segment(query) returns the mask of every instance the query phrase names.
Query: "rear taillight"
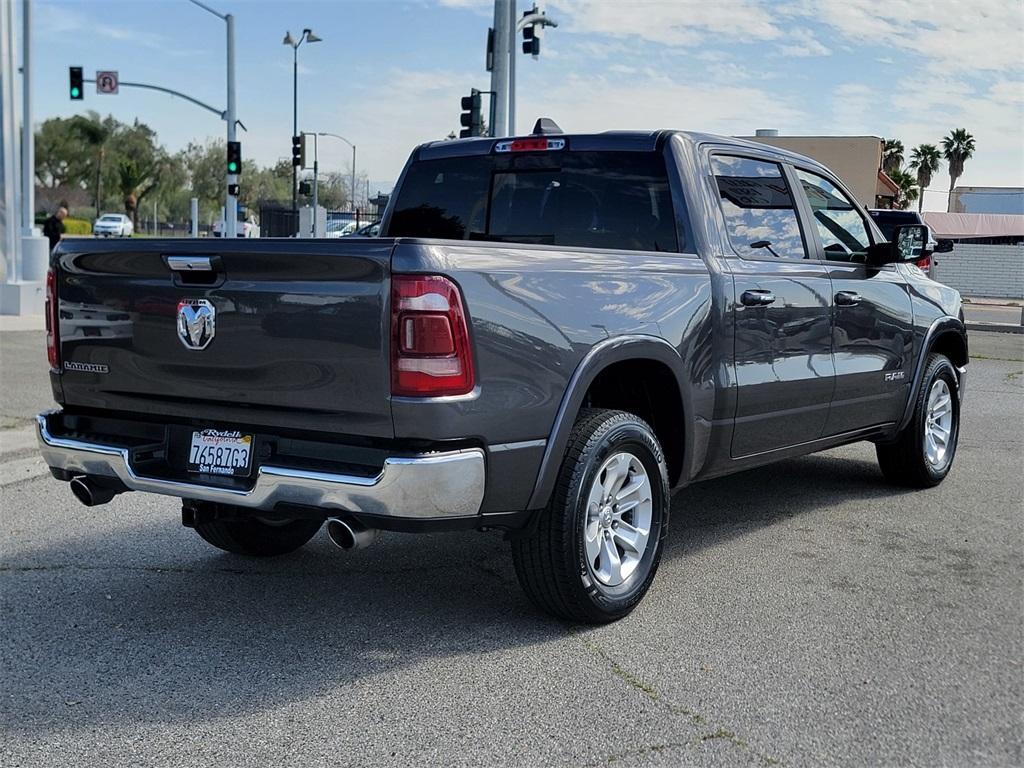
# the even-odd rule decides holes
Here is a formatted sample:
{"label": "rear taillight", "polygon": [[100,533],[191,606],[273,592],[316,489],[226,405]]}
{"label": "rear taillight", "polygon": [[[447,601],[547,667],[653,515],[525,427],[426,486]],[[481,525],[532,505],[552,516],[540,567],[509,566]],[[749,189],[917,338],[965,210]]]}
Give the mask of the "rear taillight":
{"label": "rear taillight", "polygon": [[918,268],[924,271],[927,271],[930,265],[930,257],[925,257],[916,261],[915,264]]}
{"label": "rear taillight", "polygon": [[391,387],[393,395],[417,397],[466,394],[474,388],[474,374],[467,322],[458,287],[448,279],[440,276],[412,275],[393,275],[391,297]]}
{"label": "rear taillight", "polygon": [[56,293],[56,272],[51,268],[47,273],[46,284],[45,313],[45,321],[47,350],[48,360],[52,371],[60,371],[59,340],[58,307]]}

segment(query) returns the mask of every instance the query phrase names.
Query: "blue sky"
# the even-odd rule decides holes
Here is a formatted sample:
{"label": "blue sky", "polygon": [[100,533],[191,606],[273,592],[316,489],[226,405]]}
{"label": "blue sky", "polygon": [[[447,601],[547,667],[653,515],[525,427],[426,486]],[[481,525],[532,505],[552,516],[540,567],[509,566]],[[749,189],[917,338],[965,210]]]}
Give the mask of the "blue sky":
{"label": "blue sky", "polygon": [[[561,26],[547,33],[539,60],[519,55],[519,132],[527,132],[538,114],[555,118],[567,131],[671,127],[742,135],[767,126],[786,134],[867,134],[900,137],[907,146],[938,141],[953,127],[967,127],[977,138],[978,150],[960,184],[1024,186],[1024,4],[1019,0],[975,0],[971,3],[912,0],[723,0],[716,2],[613,0],[548,0],[547,11]],[[311,27],[325,41],[300,48],[300,129],[341,133],[358,145],[357,165],[381,188],[391,185],[412,146],[458,129],[459,97],[473,87],[488,88],[483,45],[494,7],[485,0],[307,2],[300,0],[207,0],[211,6],[236,16],[238,60],[238,112],[250,131],[242,136],[245,155],[268,165],[291,152],[291,49],[281,44],[285,31]],[[220,106],[224,101],[224,23],[184,0],[35,0],[36,120],[91,109],[149,123],[172,150],[225,133],[215,115],[163,95],[124,89],[119,96],[100,96],[87,86],[85,102],[70,102],[66,96],[67,66],[82,65],[90,78],[96,69],[116,69],[123,79],[161,84]],[[322,169],[343,168],[351,151],[339,142],[321,144]],[[946,169],[942,167],[925,199],[925,208],[945,209]]]}

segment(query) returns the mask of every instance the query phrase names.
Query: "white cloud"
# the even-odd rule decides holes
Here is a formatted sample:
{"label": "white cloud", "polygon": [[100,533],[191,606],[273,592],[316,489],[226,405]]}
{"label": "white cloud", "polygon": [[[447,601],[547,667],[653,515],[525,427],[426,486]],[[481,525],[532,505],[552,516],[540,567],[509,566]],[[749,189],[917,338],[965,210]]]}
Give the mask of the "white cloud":
{"label": "white cloud", "polygon": [[799,57],[826,56],[831,54],[831,50],[823,44],[809,31],[805,29],[791,31],[786,37],[792,43],[780,46],[780,51],[788,56]]}
{"label": "white cloud", "polygon": [[917,0],[846,0],[830,2],[815,0],[800,0],[782,12],[806,17],[827,25],[847,39],[863,44],[881,45],[912,52],[943,62],[949,69],[978,71],[1018,69],[1022,66],[1021,49],[1024,38],[1024,14],[1019,0],[973,0],[969,3],[947,0],[940,2],[924,3]]}
{"label": "white cloud", "polygon": [[768,11],[752,0],[733,0],[716,3],[703,0],[653,0],[641,3],[625,3],[606,0],[551,0],[552,16],[557,16],[556,10],[569,16],[570,23],[564,27],[571,32],[594,33],[618,37],[638,37],[644,40],[669,45],[694,45],[709,33],[728,39],[753,40],[775,39],[781,34]]}

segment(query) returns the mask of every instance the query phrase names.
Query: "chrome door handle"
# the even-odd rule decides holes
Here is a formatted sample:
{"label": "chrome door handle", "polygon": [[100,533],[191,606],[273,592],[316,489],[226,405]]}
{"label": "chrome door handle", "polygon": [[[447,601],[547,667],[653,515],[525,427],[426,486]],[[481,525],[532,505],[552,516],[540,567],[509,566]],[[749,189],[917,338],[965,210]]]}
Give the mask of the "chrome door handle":
{"label": "chrome door handle", "polygon": [[741,303],[746,306],[767,306],[774,303],[776,297],[772,292],[760,289],[744,291],[741,296]]}
{"label": "chrome door handle", "polygon": [[851,291],[840,291],[834,296],[836,306],[854,306],[860,303],[861,297],[858,293]]}

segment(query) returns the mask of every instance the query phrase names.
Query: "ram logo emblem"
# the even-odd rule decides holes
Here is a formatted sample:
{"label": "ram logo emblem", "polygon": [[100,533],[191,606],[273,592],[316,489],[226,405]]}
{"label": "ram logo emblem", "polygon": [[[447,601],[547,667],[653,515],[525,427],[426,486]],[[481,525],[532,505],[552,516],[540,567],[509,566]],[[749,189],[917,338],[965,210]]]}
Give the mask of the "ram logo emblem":
{"label": "ram logo emblem", "polygon": [[204,299],[187,299],[179,302],[177,310],[177,327],[179,339],[186,348],[193,350],[201,350],[206,348],[215,336],[215,308],[210,302]]}

